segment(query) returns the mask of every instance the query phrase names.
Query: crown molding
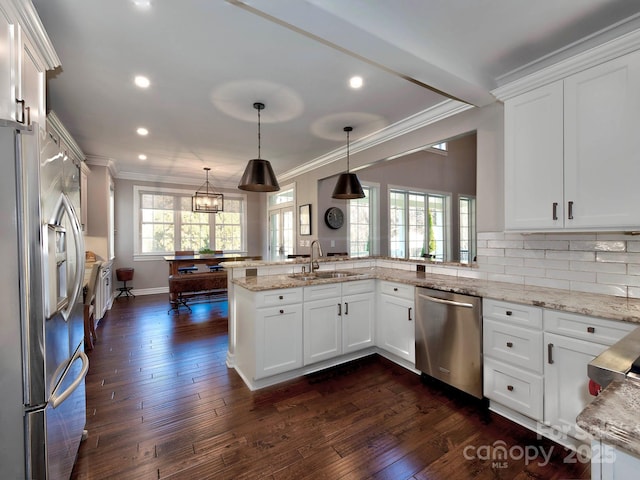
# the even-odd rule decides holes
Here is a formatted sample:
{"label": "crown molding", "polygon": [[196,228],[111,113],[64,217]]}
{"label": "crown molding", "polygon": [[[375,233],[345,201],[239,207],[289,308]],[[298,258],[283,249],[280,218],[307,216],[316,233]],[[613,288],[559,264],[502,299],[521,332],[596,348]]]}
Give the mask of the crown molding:
{"label": "crown molding", "polygon": [[640,28],[566,59],[532,73],[526,76],[490,91],[499,100],[504,101],[523,93],[562,79],[589,68],[634,51],[640,49]]}
{"label": "crown molding", "polygon": [[85,160],[88,165],[92,165],[106,167],[110,173],[113,178],[118,178],[119,169],[115,160],[109,157],[105,157],[96,155],[87,155]]}
{"label": "crown molding", "polygon": [[[193,177],[181,177],[162,175],[155,175],[147,173],[129,172],[121,172],[113,176],[119,179],[152,183],[172,184],[183,185],[189,185],[197,187],[201,186],[203,183],[203,178],[196,179]],[[223,189],[226,190],[237,190],[237,183],[222,182],[216,181],[214,185],[211,181],[214,188],[218,191]]]}
{"label": "crown molding", "polygon": [[[454,100],[447,100],[371,134],[363,138],[350,143],[350,153],[355,154],[404,135],[457,114],[476,107],[466,103]],[[340,160],[346,157],[346,145],[285,172],[278,176],[279,181],[285,181]]]}
{"label": "crown molding", "polygon": [[81,160],[84,161],[86,157],[84,153],[57,116],[54,111],[50,111],[47,115],[46,122],[47,120],[47,126],[51,128],[64,142],[74,154],[77,157]]}
{"label": "crown molding", "polygon": [[46,70],[51,70],[61,65],[61,62],[45,29],[36,10],[31,1],[17,0],[9,0],[11,6],[17,16],[17,21],[23,31],[36,49],[44,63]]}

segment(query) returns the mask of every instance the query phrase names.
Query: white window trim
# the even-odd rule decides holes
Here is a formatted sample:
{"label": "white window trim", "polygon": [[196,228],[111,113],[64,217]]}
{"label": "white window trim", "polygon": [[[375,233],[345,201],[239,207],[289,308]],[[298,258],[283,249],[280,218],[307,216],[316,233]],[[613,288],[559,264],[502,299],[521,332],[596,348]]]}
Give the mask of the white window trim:
{"label": "white window trim", "polygon": [[[411,193],[439,195],[445,197],[445,218],[446,225],[444,231],[444,256],[445,260],[450,257],[451,250],[453,247],[451,244],[451,213],[453,197],[452,192],[443,191],[410,187],[406,187],[395,185],[387,185],[387,200],[388,210],[391,203],[391,198],[390,198],[392,191],[400,191],[404,193]],[[388,215],[387,231],[391,233],[391,215]],[[408,252],[408,235],[405,235],[405,251]],[[407,211],[405,207],[405,216],[407,215]],[[389,246],[391,241],[389,236]],[[388,250],[387,255],[390,254]]]}
{"label": "white window trim", "polygon": [[[148,253],[141,253],[140,250],[141,243],[139,234],[140,210],[140,192],[176,194],[188,196],[193,196],[195,191],[191,190],[152,186],[134,185],[133,188],[133,242],[134,250],[133,257],[134,261],[147,261],[163,259],[166,254]],[[240,193],[224,193],[228,198],[239,199],[243,200],[245,209],[243,217],[242,230],[242,244],[246,251],[247,245],[247,195]]]}
{"label": "white window trim", "polygon": [[[369,227],[370,231],[370,247],[369,256],[375,256],[380,254],[380,190],[380,184],[372,182],[362,182],[362,187],[368,187],[372,193],[370,197],[370,223]],[[350,227],[347,230],[347,247],[349,250],[351,241],[350,236]],[[350,226],[350,208],[347,208],[347,225]]]}

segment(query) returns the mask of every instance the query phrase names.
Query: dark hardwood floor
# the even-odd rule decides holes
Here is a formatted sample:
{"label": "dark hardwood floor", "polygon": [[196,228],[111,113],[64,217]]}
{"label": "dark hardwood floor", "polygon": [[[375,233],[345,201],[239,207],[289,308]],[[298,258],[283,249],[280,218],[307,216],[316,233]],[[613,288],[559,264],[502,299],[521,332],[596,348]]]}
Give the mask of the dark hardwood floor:
{"label": "dark hardwood floor", "polygon": [[[316,479],[555,479],[590,478],[590,466],[551,441],[537,439],[535,434],[485,409],[482,404],[441,385],[423,384],[418,376],[376,355],[346,365],[257,392],[250,392],[233,369],[226,368],[227,332],[227,303],[220,301],[192,305],[193,313],[168,314],[167,294],[119,299],[99,324],[95,349],[89,352],[90,368],[87,378],[88,437],[80,447],[72,478],[77,479]],[[552,451],[550,463],[545,463],[544,456]],[[527,460],[522,454],[538,455]]]}

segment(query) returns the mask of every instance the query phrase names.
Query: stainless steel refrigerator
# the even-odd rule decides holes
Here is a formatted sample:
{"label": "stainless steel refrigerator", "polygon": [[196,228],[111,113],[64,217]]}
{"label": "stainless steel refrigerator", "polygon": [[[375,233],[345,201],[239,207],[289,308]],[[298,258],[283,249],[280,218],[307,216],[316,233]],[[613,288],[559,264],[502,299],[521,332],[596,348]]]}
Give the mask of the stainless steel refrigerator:
{"label": "stainless steel refrigerator", "polygon": [[1,122],[0,127],[0,154],[2,159],[0,175],[0,251],[3,255],[0,282],[0,479],[69,479],[86,422],[86,406],[84,380],[89,363],[83,349],[83,314],[84,244],[80,226],[79,166],[66,156],[54,134],[44,132],[35,125],[29,128],[10,122]]}

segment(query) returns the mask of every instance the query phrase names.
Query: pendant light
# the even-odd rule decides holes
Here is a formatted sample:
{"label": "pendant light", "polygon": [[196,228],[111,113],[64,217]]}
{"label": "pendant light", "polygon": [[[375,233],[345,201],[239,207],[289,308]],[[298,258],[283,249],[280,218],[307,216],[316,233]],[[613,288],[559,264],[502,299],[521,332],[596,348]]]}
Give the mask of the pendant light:
{"label": "pendant light", "polygon": [[208,178],[210,169],[209,167],[204,167],[206,174],[206,181],[195,193],[192,197],[192,211],[200,213],[215,213],[223,211],[224,201],[224,196],[220,193],[216,193],[211,186]]}
{"label": "pendant light", "polygon": [[260,120],[260,111],[266,107],[263,103],[255,102],[253,107],[258,110],[258,158],[249,160],[239,184],[238,188],[245,191],[262,192],[271,192],[280,190],[279,184],[269,161],[260,158],[261,139]]}
{"label": "pendant light", "polygon": [[336,183],[332,196],[335,199],[351,199],[364,198],[365,195],[359,180],[355,173],[349,173],[349,134],[353,129],[352,127],[348,126],[343,129],[347,134],[347,173],[341,173]]}

